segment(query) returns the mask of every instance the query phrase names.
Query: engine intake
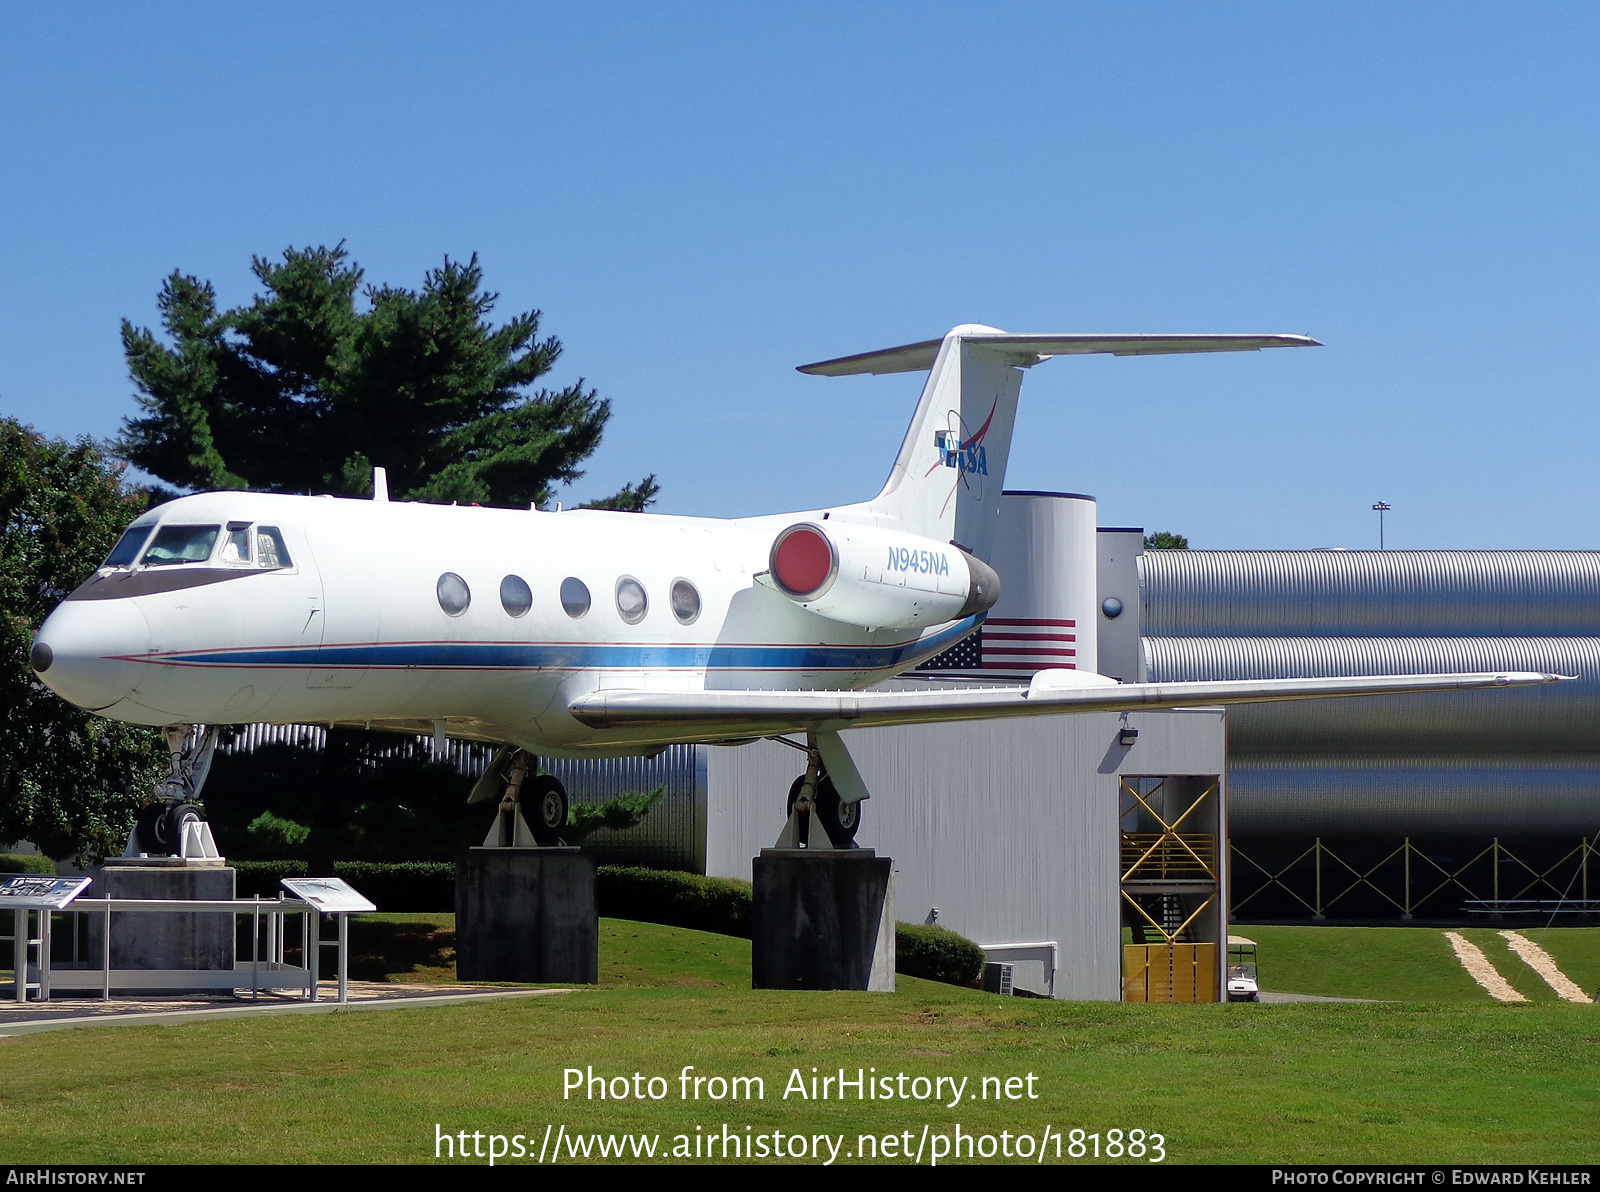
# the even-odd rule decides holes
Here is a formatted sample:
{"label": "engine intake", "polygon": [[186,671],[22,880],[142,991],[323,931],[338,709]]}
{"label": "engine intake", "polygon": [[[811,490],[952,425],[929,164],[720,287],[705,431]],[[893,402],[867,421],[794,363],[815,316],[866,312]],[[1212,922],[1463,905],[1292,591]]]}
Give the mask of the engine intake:
{"label": "engine intake", "polygon": [[990,567],[959,547],[912,535],[871,527],[835,523],[825,528],[814,523],[799,523],[783,530],[774,540],[769,556],[770,574],[777,589],[800,606],[834,620],[867,628],[914,628],[953,621],[993,607],[1000,594],[1000,578]]}

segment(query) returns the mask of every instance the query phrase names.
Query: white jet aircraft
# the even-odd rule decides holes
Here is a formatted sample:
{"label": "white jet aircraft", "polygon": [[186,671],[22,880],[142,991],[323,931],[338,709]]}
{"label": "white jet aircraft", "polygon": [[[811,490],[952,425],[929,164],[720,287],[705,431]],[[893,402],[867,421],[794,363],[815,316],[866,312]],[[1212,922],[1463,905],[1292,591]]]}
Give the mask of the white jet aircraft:
{"label": "white jet aircraft", "polygon": [[806,772],[790,792],[790,833],[803,833],[814,813],[834,844],[850,845],[867,791],[838,732],[849,727],[1550,683],[1559,675],[1512,673],[1134,684],[1068,669],[1041,670],[1028,686],[873,690],[971,634],[998,598],[1001,579],[988,567],[1023,371],[1055,355],[1134,355],[1318,346],[1297,335],[1019,335],[967,324],[938,339],[801,367],[820,376],[929,370],[929,377],[886,484],[873,500],[796,514],[725,520],[582,510],[543,512],[389,501],[381,468],[372,500],[230,492],[183,496],[136,519],[95,574],[65,600],[41,628],[30,657],[38,677],[68,701],[113,719],[168,728],[174,763],[160,803],[142,817],[130,850],[176,852],[219,724],[316,723],[468,738],[504,746],[474,798],[502,794],[501,842],[523,844],[530,832],[517,807],[533,794],[535,840],[553,842],[567,818],[566,794],[551,777],[531,778],[534,756],[650,755],[676,742],[742,743],[775,736],[807,751]]}

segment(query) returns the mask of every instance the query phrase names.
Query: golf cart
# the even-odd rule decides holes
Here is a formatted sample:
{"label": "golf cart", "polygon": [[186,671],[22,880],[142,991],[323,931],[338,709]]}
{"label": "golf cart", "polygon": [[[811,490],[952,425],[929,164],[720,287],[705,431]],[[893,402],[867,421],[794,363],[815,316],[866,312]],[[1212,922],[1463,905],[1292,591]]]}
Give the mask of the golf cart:
{"label": "golf cart", "polygon": [[1257,946],[1254,941],[1244,937],[1230,934],[1227,938],[1228,953],[1227,966],[1227,1000],[1231,1002],[1242,1001],[1259,1001]]}

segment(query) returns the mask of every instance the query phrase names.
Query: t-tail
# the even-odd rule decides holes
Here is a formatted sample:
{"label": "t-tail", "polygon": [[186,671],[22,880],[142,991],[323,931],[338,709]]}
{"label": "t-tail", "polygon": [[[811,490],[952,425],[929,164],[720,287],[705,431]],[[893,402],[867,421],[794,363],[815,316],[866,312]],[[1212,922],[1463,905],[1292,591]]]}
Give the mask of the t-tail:
{"label": "t-tail", "polygon": [[1024,369],[1055,356],[1084,354],[1143,355],[1320,346],[1314,338],[1298,335],[1172,335],[1012,334],[980,324],[958,325],[943,338],[801,366],[800,372],[831,376],[929,371],[928,379],[887,482],[877,498],[845,509],[881,526],[953,543],[987,562],[992,549]]}

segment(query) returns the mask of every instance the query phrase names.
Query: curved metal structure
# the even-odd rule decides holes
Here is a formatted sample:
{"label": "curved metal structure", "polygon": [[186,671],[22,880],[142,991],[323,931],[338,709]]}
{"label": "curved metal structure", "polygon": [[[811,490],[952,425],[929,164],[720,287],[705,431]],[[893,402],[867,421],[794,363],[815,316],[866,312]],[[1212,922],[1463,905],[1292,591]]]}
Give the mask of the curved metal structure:
{"label": "curved metal structure", "polygon": [[1229,712],[1232,830],[1239,838],[1440,834],[1507,837],[1595,835],[1600,829],[1600,551],[1153,551],[1140,558],[1141,680],[1157,681],[1308,677],[1526,669],[1577,675],[1579,682],[1492,694],[1465,692],[1245,706]]}
{"label": "curved metal structure", "polygon": [[1376,637],[1600,637],[1600,552],[1588,551],[1153,551],[1141,560],[1143,633],[1156,637],[1341,636]]}
{"label": "curved metal structure", "polygon": [[1235,755],[1351,752],[1360,753],[1600,753],[1600,637],[1568,638],[1312,638],[1302,637],[1170,638],[1146,637],[1141,644],[1147,681],[1461,673],[1502,669],[1535,670],[1579,676],[1579,681],[1486,695],[1467,691],[1243,706],[1230,710],[1230,751]]}

